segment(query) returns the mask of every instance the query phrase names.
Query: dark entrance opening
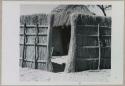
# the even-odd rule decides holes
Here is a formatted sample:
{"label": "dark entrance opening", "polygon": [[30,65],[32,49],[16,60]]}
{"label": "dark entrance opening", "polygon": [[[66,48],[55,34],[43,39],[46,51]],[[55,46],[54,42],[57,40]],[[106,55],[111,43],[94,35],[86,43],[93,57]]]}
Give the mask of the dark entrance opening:
{"label": "dark entrance opening", "polygon": [[71,27],[69,26],[63,26],[59,27],[54,27],[52,30],[52,51],[53,49],[51,61],[53,66],[53,72],[63,72],[65,67],[65,64],[68,53],[70,40],[71,31]]}

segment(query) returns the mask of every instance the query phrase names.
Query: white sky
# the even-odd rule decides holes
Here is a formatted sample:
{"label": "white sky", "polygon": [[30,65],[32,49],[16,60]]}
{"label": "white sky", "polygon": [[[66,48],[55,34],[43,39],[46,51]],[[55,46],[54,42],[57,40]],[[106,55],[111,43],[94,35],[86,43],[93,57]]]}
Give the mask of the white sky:
{"label": "white sky", "polygon": [[52,10],[59,5],[51,5],[47,4],[45,5],[41,4],[43,5],[22,5],[21,8],[21,15],[35,14],[40,13],[50,13],[51,11]]}
{"label": "white sky", "polygon": [[[21,10],[20,11],[21,15],[27,15],[41,13],[50,13],[54,8],[58,6],[57,4],[53,5],[55,4],[51,5],[50,4],[46,4],[42,5],[44,4],[38,5],[33,5],[29,4],[31,5],[21,5],[21,9],[20,7]],[[101,10],[97,7],[93,8],[93,7],[88,8],[91,10],[89,11],[96,13],[98,15],[102,15],[103,17],[103,14]],[[111,10],[107,10],[109,11],[106,11],[107,16],[111,16]]]}

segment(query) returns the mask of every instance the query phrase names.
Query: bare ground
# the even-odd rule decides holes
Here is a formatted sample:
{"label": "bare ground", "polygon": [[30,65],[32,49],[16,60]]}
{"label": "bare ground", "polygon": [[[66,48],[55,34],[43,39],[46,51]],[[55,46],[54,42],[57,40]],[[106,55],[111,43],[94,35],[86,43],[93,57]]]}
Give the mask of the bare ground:
{"label": "bare ground", "polygon": [[110,75],[111,70],[109,69],[107,69],[96,71],[91,70],[87,71],[78,72],[72,73],[68,73],[60,72],[56,73],[50,72],[39,70],[32,69],[26,68],[20,68],[20,80],[23,81],[64,81],[68,82],[69,81],[74,82],[72,81],[79,82],[84,82],[82,81],[86,82],[84,81],[91,82],[97,82],[95,81],[99,82],[97,81],[105,82],[109,81]]}

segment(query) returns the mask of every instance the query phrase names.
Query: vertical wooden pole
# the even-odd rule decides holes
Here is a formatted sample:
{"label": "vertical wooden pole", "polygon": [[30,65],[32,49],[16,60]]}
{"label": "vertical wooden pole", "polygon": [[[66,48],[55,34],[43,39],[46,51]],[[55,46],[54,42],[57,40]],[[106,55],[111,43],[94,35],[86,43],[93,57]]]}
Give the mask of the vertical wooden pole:
{"label": "vertical wooden pole", "polygon": [[98,71],[100,69],[100,65],[101,55],[101,49],[100,42],[101,44],[100,39],[100,32],[99,23],[98,26],[98,40],[99,46],[98,44],[99,48],[99,52],[98,65]]}
{"label": "vertical wooden pole", "polygon": [[53,72],[53,69],[51,61],[52,56],[51,56],[52,42],[52,31],[53,17],[54,17],[51,13],[48,18],[48,23],[49,21],[48,25],[47,38],[47,61],[46,65],[47,63],[46,67],[47,69],[46,70],[51,72],[52,70]]}
{"label": "vertical wooden pole", "polygon": [[39,41],[39,34],[38,36],[39,32],[39,25],[37,23],[37,60],[36,58],[37,62],[37,65],[36,63],[38,69],[38,65],[39,53],[39,45],[38,47]]}
{"label": "vertical wooden pole", "polygon": [[24,37],[23,48],[23,52],[22,63],[22,67],[25,67],[25,63],[26,53],[26,22],[24,25],[24,33],[23,31]]}
{"label": "vertical wooden pole", "polygon": [[35,69],[38,69],[38,62],[37,62],[39,57],[38,56],[38,51],[39,53],[38,49],[38,45],[37,47],[38,41],[38,28],[39,30],[38,25],[37,23],[36,27],[36,31],[35,44]]}
{"label": "vertical wooden pole", "polygon": [[[36,34],[35,37],[35,41],[34,46],[35,52],[35,56],[34,61],[35,59],[34,63],[35,69],[37,69],[36,66],[36,51],[37,53],[36,48]],[[35,29],[36,29],[36,28],[35,27]],[[36,30],[36,32],[37,32],[37,31]]]}
{"label": "vertical wooden pole", "polygon": [[75,21],[75,17],[73,15],[69,16],[71,17],[71,32],[70,43],[69,47],[68,56],[65,69],[64,72],[75,72],[75,66],[76,62],[75,64],[76,60],[75,62],[76,58],[76,25],[74,19]]}

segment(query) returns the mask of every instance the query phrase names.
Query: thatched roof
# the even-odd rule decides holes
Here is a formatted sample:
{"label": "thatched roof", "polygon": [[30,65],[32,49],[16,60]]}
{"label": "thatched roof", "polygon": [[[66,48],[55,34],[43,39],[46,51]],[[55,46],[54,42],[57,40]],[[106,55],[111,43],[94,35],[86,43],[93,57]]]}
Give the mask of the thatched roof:
{"label": "thatched roof", "polygon": [[[51,15],[54,15],[52,19],[53,19],[53,25],[52,25],[53,27],[62,26],[69,26],[71,25],[70,20],[71,20],[70,18],[71,14],[75,14],[78,18],[78,22],[83,24],[87,23],[92,24],[101,23],[102,25],[102,21],[104,25],[105,24],[109,26],[111,25],[111,17],[95,16],[95,14],[94,14],[88,9],[87,5],[60,5],[58,6],[54,9],[51,11]],[[30,15],[21,15],[20,20],[20,24],[23,24],[24,26],[25,23],[29,25],[37,25],[35,24],[43,25],[47,25],[51,22],[47,21],[49,20],[49,14],[34,14]]]}
{"label": "thatched roof", "polygon": [[54,28],[56,26],[69,26],[71,24],[70,21],[70,15],[73,13],[79,13],[89,15],[95,15],[91,12],[90,11],[87,7],[86,5],[60,5],[53,10],[52,10],[51,14],[52,13],[54,16],[53,20],[54,18],[53,24]]}
{"label": "thatched roof", "polygon": [[37,25],[35,24],[44,25],[48,25],[48,14],[34,14],[30,15],[21,15],[20,20],[20,24],[23,25],[26,23],[28,25]]}
{"label": "thatched roof", "polygon": [[93,16],[89,15],[79,14],[75,14],[74,16],[73,14],[74,21],[76,25],[98,25],[99,24],[101,26],[111,27],[111,22],[112,24],[111,17],[102,16],[98,16],[92,15]]}

